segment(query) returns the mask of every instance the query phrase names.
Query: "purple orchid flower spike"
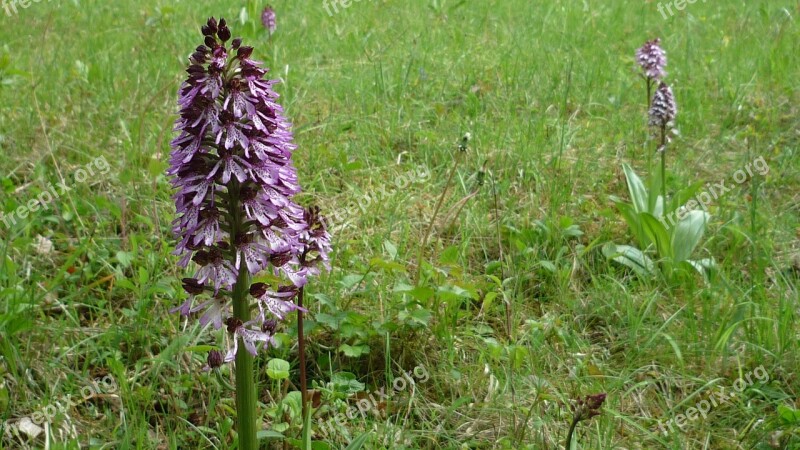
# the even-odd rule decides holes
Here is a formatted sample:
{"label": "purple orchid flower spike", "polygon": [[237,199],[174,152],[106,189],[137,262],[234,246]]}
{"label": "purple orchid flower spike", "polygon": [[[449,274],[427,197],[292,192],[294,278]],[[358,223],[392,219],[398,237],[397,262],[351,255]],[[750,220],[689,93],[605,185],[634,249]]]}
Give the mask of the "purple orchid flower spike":
{"label": "purple orchid flower spike", "polygon": [[263,25],[268,31],[270,36],[275,33],[276,27],[276,15],[274,10],[270,5],[266,6],[261,15],[261,20]]}
{"label": "purple orchid flower spike", "polygon": [[[201,326],[212,325],[214,329],[226,328],[232,337],[224,357],[216,350],[209,354],[208,367],[215,368],[234,359],[241,343],[250,354],[272,343],[273,317],[283,321],[289,312],[301,309],[292,301],[309,276],[318,274],[318,262],[329,268],[330,239],[317,209],[304,209],[293,200],[300,190],[291,156],[295,148],[291,128],[273,88],[276,81],[266,79],[267,69],[252,58],[253,48],[242,45],[241,39],[233,39],[225,20],[212,18],[202,27],[203,41],[190,56],[186,79],[179,91],[180,116],[174,128],[178,135],[171,143],[170,167],[167,172],[176,191],[174,198],[178,217],[173,221],[173,233],[178,242],[175,251],[183,268],[194,262],[195,274],[181,280],[189,299],[171,311],[187,316],[198,313]],[[243,299],[258,306],[260,312],[254,320],[233,316],[233,298],[236,291],[244,293]],[[283,286],[274,288],[259,282],[250,286],[249,277],[263,271],[271,272],[288,280]],[[271,33],[275,26],[274,12],[268,7],[261,17]]]}
{"label": "purple orchid flower spike", "polygon": [[646,85],[648,108],[651,106],[651,94],[653,87],[667,75],[665,68],[667,64],[666,52],[660,47],[660,38],[653,39],[655,40],[645,42],[643,46],[636,51],[636,60],[642,71],[642,77],[644,78]]}
{"label": "purple orchid flower spike", "polygon": [[645,77],[652,80],[661,80],[667,75],[665,68],[667,64],[666,52],[660,47],[660,39],[658,38],[651,41],[647,41],[636,53],[636,59],[643,72]]}
{"label": "purple orchid flower spike", "polygon": [[677,107],[674,95],[672,89],[666,83],[661,82],[656,90],[651,103],[651,107],[649,113],[649,125],[657,127],[666,127],[671,125],[677,115]]}

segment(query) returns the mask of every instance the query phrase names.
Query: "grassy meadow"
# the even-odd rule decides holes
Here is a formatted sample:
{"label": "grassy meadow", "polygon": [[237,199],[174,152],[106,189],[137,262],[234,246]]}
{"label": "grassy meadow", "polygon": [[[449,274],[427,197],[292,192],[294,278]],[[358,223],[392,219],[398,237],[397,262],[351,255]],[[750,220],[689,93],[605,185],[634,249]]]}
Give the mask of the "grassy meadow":
{"label": "grassy meadow", "polygon": [[[714,0],[693,2],[662,16],[658,1],[560,0],[364,0],[327,12],[322,0],[274,0],[278,30],[270,37],[258,18],[265,1],[57,0],[18,4],[0,11],[0,277],[0,449],[233,449],[236,444],[232,367],[205,373],[206,354],[219,336],[168,311],[185,300],[171,229],[175,211],[167,170],[179,89],[189,56],[202,41],[200,26],[209,16],[226,17],[232,30],[270,70],[299,146],[293,157],[303,189],[296,201],[320,206],[331,222],[333,270],[311,281],[306,289],[308,382],[314,389],[314,449],[343,449],[363,435],[363,449],[563,449],[577,400],[598,392],[608,395],[599,415],[576,425],[572,449],[800,449],[800,84],[800,3],[796,0]],[[633,56],[637,48],[657,36],[668,55],[667,78],[677,102],[676,132],[666,150],[666,187],[670,199],[692,184],[703,193],[723,181],[727,189],[707,205],[710,218],[691,258],[714,262],[704,274],[684,270],[668,276],[652,247],[647,251],[657,268],[645,274],[609,259],[607,243],[636,245],[633,233],[612,197],[631,202],[623,163],[647,181],[659,172],[658,142],[648,124],[646,88]],[[279,328],[278,344],[256,358],[262,448],[296,449],[302,423],[297,413],[298,355],[296,322],[288,320]],[[464,151],[458,146],[466,132],[472,135]]]}

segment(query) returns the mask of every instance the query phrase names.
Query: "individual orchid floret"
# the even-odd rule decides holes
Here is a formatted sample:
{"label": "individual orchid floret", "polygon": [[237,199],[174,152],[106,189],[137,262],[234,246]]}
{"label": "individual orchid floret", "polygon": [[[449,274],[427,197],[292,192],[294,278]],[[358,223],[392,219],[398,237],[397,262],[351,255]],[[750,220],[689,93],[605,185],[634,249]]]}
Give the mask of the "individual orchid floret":
{"label": "individual orchid floret", "polygon": [[240,338],[247,352],[256,357],[259,344],[266,346],[269,344],[274,344],[274,339],[270,333],[259,330],[255,330],[248,328],[253,322],[242,323],[241,320],[231,316],[226,322],[227,331],[231,336],[231,341],[234,343],[224,357],[224,362],[228,362],[233,361],[238,350],[238,345]]}
{"label": "individual orchid floret", "polygon": [[304,308],[300,307],[292,301],[298,294],[298,289],[292,285],[280,286],[277,291],[270,290],[266,284],[262,283],[254,283],[250,289],[250,294],[257,300],[260,313],[258,319],[262,321],[262,324],[268,322],[267,313],[279,320],[284,320],[287,315],[293,311],[300,310],[304,312],[309,312]]}

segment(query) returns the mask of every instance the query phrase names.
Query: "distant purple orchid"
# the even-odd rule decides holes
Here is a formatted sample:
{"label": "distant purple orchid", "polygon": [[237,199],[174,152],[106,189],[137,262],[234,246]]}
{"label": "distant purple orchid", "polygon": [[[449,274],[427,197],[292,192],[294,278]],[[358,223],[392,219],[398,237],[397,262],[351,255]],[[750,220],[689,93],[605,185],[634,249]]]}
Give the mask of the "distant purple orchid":
{"label": "distant purple orchid", "polygon": [[649,113],[649,125],[657,127],[667,127],[673,122],[677,114],[677,105],[671,88],[666,83],[661,82],[656,90],[651,103],[651,107]]}
{"label": "distant purple orchid", "polygon": [[642,70],[645,77],[652,80],[662,80],[666,75],[665,68],[667,64],[666,52],[660,46],[660,39],[658,38],[651,41],[647,41],[636,53],[636,59]]}
{"label": "distant purple orchid", "polygon": [[[178,217],[173,223],[173,232],[178,241],[174,254],[181,257],[179,264],[184,268],[192,261],[198,267],[194,276],[181,281],[190,298],[172,311],[186,316],[199,312],[201,325],[212,324],[216,330],[226,324],[233,341],[224,357],[216,350],[209,354],[208,365],[212,368],[234,359],[240,338],[246,350],[255,355],[258,346],[271,344],[275,326],[270,317],[284,319],[286,313],[299,308],[292,302],[309,277],[319,273],[318,263],[328,268],[330,237],[316,208],[303,209],[292,198],[301,191],[291,157],[295,148],[291,128],[272,88],[276,81],[263,79],[268,71],[252,58],[253,48],[241,45],[241,39],[235,39],[226,47],[231,34],[224,19],[211,18],[202,28],[204,41],[189,58],[188,77],[179,90],[180,117],[174,126],[179,135],[173,140],[168,174],[177,192],[174,196]],[[260,313],[253,321],[232,315],[232,293],[250,291]],[[249,277],[267,269],[291,281],[274,289],[260,283],[249,285]]]}
{"label": "distant purple orchid", "polygon": [[667,64],[666,52],[660,46],[660,38],[653,39],[655,40],[645,42],[643,46],[636,51],[636,60],[642,70],[642,76],[645,81],[646,85],[647,103],[649,109],[651,105],[651,93],[654,86],[666,76],[665,68]]}
{"label": "distant purple orchid", "polygon": [[270,36],[275,32],[276,28],[276,16],[275,12],[270,5],[266,6],[261,15],[261,20],[263,25],[268,31]]}

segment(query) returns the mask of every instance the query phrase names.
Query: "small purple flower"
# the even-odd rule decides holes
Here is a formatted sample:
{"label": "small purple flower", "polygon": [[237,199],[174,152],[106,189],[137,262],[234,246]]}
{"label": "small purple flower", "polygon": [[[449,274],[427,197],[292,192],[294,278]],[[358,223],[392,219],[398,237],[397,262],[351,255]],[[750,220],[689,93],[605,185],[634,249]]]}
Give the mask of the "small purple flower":
{"label": "small purple flower", "polygon": [[190,312],[192,313],[205,310],[205,313],[201,316],[200,321],[201,326],[205,326],[209,324],[213,324],[213,328],[217,329],[221,328],[223,321],[223,316],[228,307],[229,300],[221,296],[218,296],[206,302],[191,309]]}
{"label": "small purple flower", "polygon": [[214,291],[217,292],[222,288],[231,289],[235,283],[238,275],[237,270],[231,262],[226,259],[220,246],[212,246],[208,251],[200,250],[193,256],[193,261],[200,266],[196,274],[197,279],[201,284],[210,281],[214,283]]}
{"label": "small purple flower", "polygon": [[276,291],[269,290],[264,283],[256,283],[251,286],[250,291],[251,295],[257,300],[260,313],[258,317],[264,324],[268,319],[266,313],[268,312],[279,320],[284,320],[287,314],[299,309],[305,312],[309,312],[304,308],[302,308],[291,301],[297,296],[299,290],[294,286],[282,286]]}
{"label": "small purple flower", "polygon": [[661,82],[656,90],[651,103],[651,107],[649,113],[649,125],[664,128],[671,126],[677,114],[677,107],[673,93],[670,87],[666,83]]}
{"label": "small purple flower", "polygon": [[194,298],[198,295],[202,294],[205,290],[205,286],[196,279],[192,278],[182,278],[182,284],[184,289],[189,295],[188,299],[182,304],[168,311],[171,313],[180,312],[184,316],[188,316],[191,312],[192,306],[194,302]]}
{"label": "small purple flower", "polygon": [[663,79],[666,75],[665,67],[667,66],[667,60],[665,51],[660,46],[660,39],[658,38],[651,41],[647,41],[636,53],[636,59],[643,71],[646,78],[653,80],[658,80]]}
{"label": "small purple flower", "polygon": [[275,12],[270,5],[266,6],[261,15],[261,20],[263,25],[268,31],[270,36],[275,32],[276,28],[276,16]]}
{"label": "small purple flower", "polygon": [[[188,76],[179,91],[180,115],[173,128],[178,134],[171,143],[170,166],[167,173],[175,190],[174,198],[178,216],[171,225],[177,242],[174,254],[180,257],[181,268],[195,262],[195,276],[183,279],[183,287],[190,297],[172,311],[187,316],[199,312],[201,325],[217,329],[227,324],[234,342],[224,358],[209,354],[208,368],[234,359],[240,338],[248,352],[255,354],[258,344],[269,345],[276,326],[270,317],[283,320],[289,312],[301,309],[291,301],[310,276],[319,273],[318,262],[329,268],[330,239],[317,209],[304,209],[293,200],[300,189],[291,157],[295,147],[291,127],[272,88],[276,81],[265,79],[267,72],[260,62],[250,59],[254,48],[243,46],[240,38],[231,40],[231,33],[224,19],[211,18],[201,29],[204,39],[189,58]],[[256,320],[243,322],[233,317],[231,294],[237,284],[266,269],[293,283],[274,290],[260,282],[250,287],[260,312]],[[272,32],[275,26],[274,12],[268,7],[262,18]]]}
{"label": "small purple flower", "polygon": [[253,324],[251,322],[243,323],[238,319],[231,317],[226,322],[228,332],[232,335],[231,339],[233,344],[224,357],[224,362],[229,362],[234,360],[238,347],[239,338],[241,338],[246,350],[253,355],[257,356],[257,347],[259,343],[263,343],[263,345],[274,344],[274,339],[270,333],[258,330],[254,330],[246,327]]}

